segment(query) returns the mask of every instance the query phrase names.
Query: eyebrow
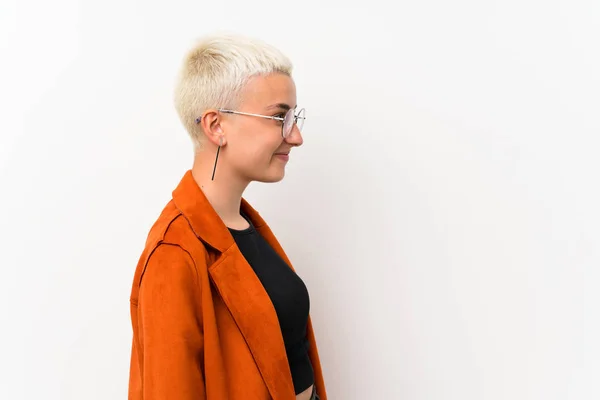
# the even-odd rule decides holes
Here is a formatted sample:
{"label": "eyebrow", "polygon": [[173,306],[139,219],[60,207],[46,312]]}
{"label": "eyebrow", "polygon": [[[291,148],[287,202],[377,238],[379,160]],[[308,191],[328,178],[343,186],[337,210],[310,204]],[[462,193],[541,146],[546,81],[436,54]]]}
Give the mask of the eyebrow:
{"label": "eyebrow", "polygon": [[[276,103],[278,104],[274,104],[266,108],[269,109],[280,108],[286,110],[286,111],[290,109],[291,107],[291,106],[285,103]],[[293,108],[295,109],[297,106]]]}

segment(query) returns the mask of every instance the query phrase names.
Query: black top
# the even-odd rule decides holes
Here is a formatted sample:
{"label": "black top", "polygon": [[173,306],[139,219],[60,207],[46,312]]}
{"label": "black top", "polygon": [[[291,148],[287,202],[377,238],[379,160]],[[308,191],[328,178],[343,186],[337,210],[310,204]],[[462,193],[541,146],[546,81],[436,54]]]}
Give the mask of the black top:
{"label": "black top", "polygon": [[296,394],[301,393],[314,383],[314,372],[308,354],[309,343],[306,337],[307,331],[307,321],[310,305],[308,291],[303,281],[274,250],[268,243],[255,229],[250,221],[246,218],[250,224],[249,228],[242,230],[229,229],[233,236],[237,245],[247,261],[255,272],[273,303],[280,325],[295,389]]}

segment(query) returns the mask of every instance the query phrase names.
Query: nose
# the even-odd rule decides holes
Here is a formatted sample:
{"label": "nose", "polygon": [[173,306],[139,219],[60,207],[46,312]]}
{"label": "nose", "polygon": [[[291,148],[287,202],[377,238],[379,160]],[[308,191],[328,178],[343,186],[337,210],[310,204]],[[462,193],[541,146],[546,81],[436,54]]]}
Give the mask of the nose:
{"label": "nose", "polygon": [[301,133],[300,130],[296,124],[294,124],[291,131],[289,136],[285,139],[286,142],[294,146],[301,146],[303,143],[303,138]]}

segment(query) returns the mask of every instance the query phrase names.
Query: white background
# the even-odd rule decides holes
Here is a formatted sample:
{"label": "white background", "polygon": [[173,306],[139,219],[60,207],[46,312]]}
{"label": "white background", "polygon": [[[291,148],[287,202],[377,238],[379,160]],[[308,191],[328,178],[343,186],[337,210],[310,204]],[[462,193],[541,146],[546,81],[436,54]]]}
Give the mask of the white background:
{"label": "white background", "polygon": [[128,302],[133,272],[149,229],[192,160],[192,146],[172,106],[172,90],[182,57],[196,37],[220,29],[256,36],[279,47],[294,61],[299,105],[307,108],[304,146],[293,153],[285,180],[277,185],[253,184],[245,195],[274,229],[311,293],[311,310],[330,400],[551,400],[600,398],[600,215],[599,162],[600,128],[600,7],[598,1],[411,1],[393,2],[149,1],[2,1],[0,8],[0,399],[126,399],[131,335]]}

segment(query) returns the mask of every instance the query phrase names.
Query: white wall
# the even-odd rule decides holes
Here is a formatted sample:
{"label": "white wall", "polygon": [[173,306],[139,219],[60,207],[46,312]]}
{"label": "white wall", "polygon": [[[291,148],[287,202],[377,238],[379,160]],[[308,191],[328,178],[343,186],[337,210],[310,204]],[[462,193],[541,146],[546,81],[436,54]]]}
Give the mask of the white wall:
{"label": "white wall", "polygon": [[3,1],[0,6],[0,311],[0,399],[126,399],[131,331],[128,298],[133,272],[148,230],[193,158],[189,141],[170,101],[175,75],[185,51],[197,36],[220,29],[255,35],[278,46],[294,60],[299,104],[308,109],[304,146],[295,153],[282,184],[252,186],[246,194],[275,230],[310,290],[313,317],[330,399],[475,400],[600,399],[600,298],[599,123],[600,97],[600,10],[594,1],[418,1],[357,3],[314,1],[295,2],[105,1]]}

